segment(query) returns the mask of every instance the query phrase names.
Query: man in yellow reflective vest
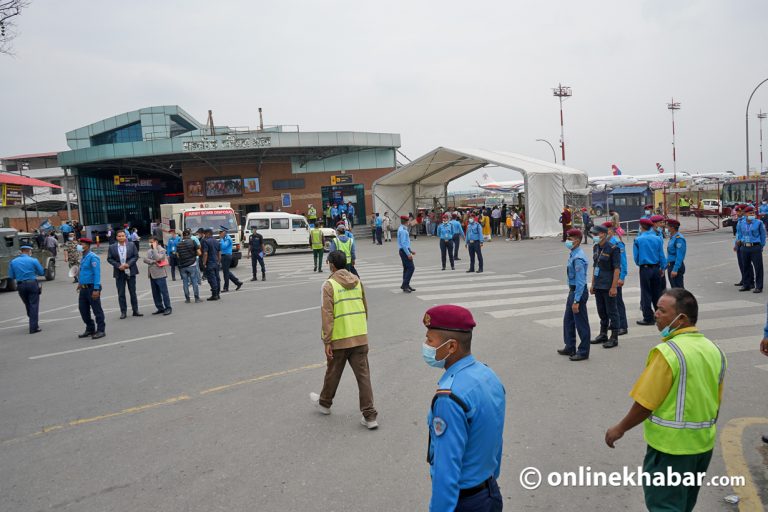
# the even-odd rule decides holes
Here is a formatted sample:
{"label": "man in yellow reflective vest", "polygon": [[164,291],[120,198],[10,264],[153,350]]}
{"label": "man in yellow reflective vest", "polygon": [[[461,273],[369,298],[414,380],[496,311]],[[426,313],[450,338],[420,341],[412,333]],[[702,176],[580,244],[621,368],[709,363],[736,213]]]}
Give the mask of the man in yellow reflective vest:
{"label": "man in yellow reflective vest", "polygon": [[723,381],[727,364],[723,352],[697,330],[698,305],[694,296],[686,289],[674,288],[666,291],[658,301],[655,321],[663,340],[650,351],[645,369],[630,392],[634,402],[626,416],[616,425],[608,429],[605,435],[605,443],[612,448],[625,432],[643,422],[645,439],[648,445],[643,467],[644,474],[642,480],[647,508],[651,511],[691,511],[695,506],[701,482],[697,474],[706,472],[711,459],[716,435],[716,425],[722,397]]}
{"label": "man in yellow reflective vest", "polygon": [[317,211],[313,204],[309,204],[308,207],[307,213],[307,217],[309,224],[315,224],[317,220]]}
{"label": "man in yellow reflective vest", "polygon": [[334,251],[329,254],[328,259],[331,275],[322,288],[322,298],[321,313],[322,325],[321,336],[327,361],[327,368],[321,393],[310,393],[310,399],[322,414],[328,415],[345,366],[348,361],[357,380],[359,393],[359,405],[362,415],[361,424],[369,429],[378,428],[377,412],[374,406],[368,359],[367,320],[367,305],[362,284],[358,278],[346,269],[346,255],[340,251]]}
{"label": "man in yellow reflective vest", "polygon": [[313,271],[322,272],[322,259],[324,251],[324,241],[323,234],[321,229],[322,225],[322,220],[316,218],[315,222],[310,231],[309,240],[310,245],[313,252],[313,262],[314,266]]}
{"label": "man in yellow reflective vest", "polygon": [[345,226],[342,224],[337,227],[337,234],[336,238],[331,240],[329,252],[340,251],[346,255],[346,269],[347,270],[359,278],[359,274],[355,268],[356,254],[356,244],[351,232],[347,231]]}

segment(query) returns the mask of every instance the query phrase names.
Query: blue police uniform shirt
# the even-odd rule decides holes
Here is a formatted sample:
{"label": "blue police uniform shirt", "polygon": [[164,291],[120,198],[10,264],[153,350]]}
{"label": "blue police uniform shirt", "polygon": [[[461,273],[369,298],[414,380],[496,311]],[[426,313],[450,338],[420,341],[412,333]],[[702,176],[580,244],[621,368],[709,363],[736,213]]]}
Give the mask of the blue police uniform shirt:
{"label": "blue police uniform shirt", "polygon": [[736,242],[741,241],[742,235],[743,226],[746,224],[746,217],[744,216],[740,216],[742,217],[738,217],[736,225],[736,237],[734,241],[734,245],[736,245]]}
{"label": "blue police uniform shirt", "polygon": [[[427,417],[430,439],[428,450],[432,488],[430,511],[453,511],[457,504],[460,490],[475,487],[491,477],[499,478],[503,443],[502,437],[505,417],[505,389],[493,370],[475,359],[471,354],[449,366],[438,383],[437,398]],[[451,393],[467,405],[467,412],[454,400],[449,397]]]}
{"label": "blue police uniform shirt", "polygon": [[340,214],[346,214],[347,212],[347,208],[346,204],[341,204],[338,209]]}
{"label": "blue police uniform shirt", "polygon": [[331,214],[334,218],[335,217],[339,215],[339,211],[338,208],[334,206],[334,207],[331,208]]}
{"label": "blue police uniform shirt", "polygon": [[580,246],[571,250],[568,261],[567,268],[568,286],[575,286],[575,296],[577,302],[581,299],[586,289],[588,266],[588,260],[583,250]]}
{"label": "blue police uniform shirt", "polygon": [[407,228],[405,225],[401,225],[398,229],[397,236],[399,248],[405,251],[406,255],[411,254],[410,241],[409,233]]}
{"label": "blue police uniform shirt", "polygon": [[766,233],[764,224],[756,219],[750,222],[745,220],[741,227],[741,232],[740,237],[737,236],[742,243],[751,243],[755,244],[759,243],[761,247],[764,247],[766,243]]}
{"label": "blue police uniform shirt", "polygon": [[616,246],[620,249],[620,255],[621,259],[619,279],[623,281],[625,280],[628,272],[628,267],[626,254],[626,250],[624,242],[618,237],[614,235],[609,241],[612,244]]}
{"label": "blue police uniform shirt", "polygon": [[762,215],[768,215],[768,204],[761,204],[759,208],[759,214]]}
{"label": "blue police uniform shirt", "polygon": [[60,226],[60,230],[63,234],[67,234],[73,231],[73,227],[71,225],[67,224],[63,224]]}
{"label": "blue police uniform shirt", "polygon": [[454,219],[453,219],[448,223],[451,225],[453,232],[454,235],[459,235],[464,238],[464,231],[461,224],[458,220]]}
{"label": "blue police uniform shirt", "polygon": [[482,230],[482,226],[478,222],[474,222],[469,224],[467,228],[466,240],[467,242],[476,241],[484,241]]}
{"label": "blue police uniform shirt", "polygon": [[32,257],[31,255],[21,254],[10,262],[8,273],[8,278],[20,281],[36,280],[36,276],[43,276],[45,272],[42,266],[37,259]]}
{"label": "blue police uniform shirt", "polygon": [[666,257],[664,253],[663,240],[659,237],[650,231],[643,231],[635,238],[633,246],[633,256],[635,265],[659,265],[663,268],[667,266],[666,261]]}
{"label": "blue police uniform shirt", "polygon": [[177,235],[178,236],[170,237],[166,245],[167,253],[172,254],[176,253],[177,248],[178,244],[181,240],[181,238]]}
{"label": "blue police uniform shirt", "polygon": [[437,236],[442,240],[451,241],[453,237],[453,228],[449,222],[447,223],[442,223],[438,225],[437,230]]}
{"label": "blue police uniform shirt", "polygon": [[593,288],[603,290],[610,289],[613,283],[613,277],[615,269],[620,269],[621,261],[620,251],[618,247],[610,243],[607,239],[603,245],[594,244],[593,249],[593,267],[594,271]]}
{"label": "blue police uniform shirt", "polygon": [[233,250],[233,242],[231,237],[227,234],[225,234],[224,237],[219,239],[220,251],[222,255],[231,255]]}
{"label": "blue police uniform shirt", "polygon": [[208,253],[208,256],[206,266],[209,267],[218,267],[218,257],[220,250],[219,244],[218,240],[211,237],[207,237],[202,240],[202,247],[203,253]]}
{"label": "blue police uniform shirt", "polygon": [[667,256],[668,264],[673,263],[672,272],[678,272],[682,264],[683,264],[687,249],[687,243],[684,237],[679,233],[677,233],[671,237],[668,243],[667,250]]}
{"label": "blue police uniform shirt", "polygon": [[100,277],[100,258],[90,251],[81,259],[78,281],[81,285],[93,285],[94,290],[101,290]]}
{"label": "blue police uniform shirt", "polygon": [[383,219],[380,217],[376,217],[375,220],[375,227],[382,227],[383,223]]}

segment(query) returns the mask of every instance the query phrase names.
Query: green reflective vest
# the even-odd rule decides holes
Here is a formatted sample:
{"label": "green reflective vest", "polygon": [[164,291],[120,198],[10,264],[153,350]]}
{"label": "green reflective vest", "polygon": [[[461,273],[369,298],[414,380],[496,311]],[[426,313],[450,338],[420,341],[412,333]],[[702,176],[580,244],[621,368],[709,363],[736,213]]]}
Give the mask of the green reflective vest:
{"label": "green reflective vest", "polygon": [[310,234],[311,248],[314,249],[324,249],[323,235],[322,231],[317,228],[310,230]]}
{"label": "green reflective vest", "polygon": [[359,281],[353,288],[348,289],[332,279],[327,280],[332,284],[334,295],[334,322],[331,339],[333,341],[367,334],[367,322],[365,308],[363,300],[363,293],[362,286]]}
{"label": "green reflective vest", "polygon": [[349,237],[346,242],[342,242],[337,238],[335,241],[336,249],[344,253],[346,257],[346,263],[351,265],[352,261],[352,248],[353,240]]}
{"label": "green reflective vest", "polygon": [[314,207],[310,207],[308,210],[308,218],[311,219],[316,219],[317,215],[316,209]]}
{"label": "green reflective vest", "polygon": [[652,349],[649,355],[649,360],[654,351],[659,351],[671,368],[673,376],[673,384],[667,397],[644,423],[644,436],[647,443],[658,451],[674,455],[697,454],[707,452],[714,447],[716,432],[716,423],[720,407],[719,388],[723,380],[727,364],[725,356],[718,346],[698,332],[688,332],[673,336]]}

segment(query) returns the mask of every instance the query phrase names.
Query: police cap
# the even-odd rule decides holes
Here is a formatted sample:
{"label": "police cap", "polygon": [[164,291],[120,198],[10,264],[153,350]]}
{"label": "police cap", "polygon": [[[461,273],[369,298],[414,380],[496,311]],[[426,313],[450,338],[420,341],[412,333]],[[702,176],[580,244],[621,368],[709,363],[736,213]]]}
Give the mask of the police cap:
{"label": "police cap", "polygon": [[583,237],[583,233],[580,229],[574,228],[567,230],[566,235],[568,237],[573,237],[581,239]]}
{"label": "police cap", "polygon": [[609,221],[605,221],[607,222],[602,223],[602,226],[608,229],[613,229],[613,222]]}
{"label": "police cap", "polygon": [[32,246],[28,245],[23,245],[19,247],[21,248],[19,249],[24,250],[32,250]]}
{"label": "police cap", "polygon": [[471,332],[476,325],[472,315],[468,309],[455,305],[441,305],[430,308],[423,317],[423,324],[429,329],[436,329],[461,332]]}
{"label": "police cap", "polygon": [[641,226],[648,227],[653,227],[653,223],[650,219],[646,218],[642,218],[638,221]]}
{"label": "police cap", "polygon": [[754,207],[750,205],[751,206],[746,206],[744,209],[745,212],[750,213],[755,211],[755,209]]}
{"label": "police cap", "polygon": [[590,230],[591,233],[604,233],[604,234],[608,232],[607,228],[601,225],[595,225],[597,226],[593,226]]}
{"label": "police cap", "polygon": [[664,216],[660,215],[654,215],[650,217],[651,222],[655,223],[658,222],[664,221]]}
{"label": "police cap", "polygon": [[400,220],[403,221],[408,221],[409,219],[409,217],[405,215],[401,215],[403,216],[400,216]]}
{"label": "police cap", "polygon": [[228,227],[221,225],[220,226],[219,232],[227,232],[229,231]]}
{"label": "police cap", "polygon": [[92,239],[88,238],[80,238],[79,241],[80,243],[84,243],[89,244],[89,245],[93,243]]}
{"label": "police cap", "polygon": [[680,222],[676,219],[667,219],[667,225],[676,228],[674,229],[678,229],[680,225]]}

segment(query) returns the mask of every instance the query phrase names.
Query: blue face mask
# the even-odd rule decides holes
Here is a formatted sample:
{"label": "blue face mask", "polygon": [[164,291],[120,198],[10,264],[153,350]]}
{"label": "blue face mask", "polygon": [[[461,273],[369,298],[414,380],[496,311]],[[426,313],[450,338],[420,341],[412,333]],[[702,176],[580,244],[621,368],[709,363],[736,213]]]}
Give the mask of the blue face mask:
{"label": "blue face mask", "polygon": [[445,364],[445,359],[440,360],[436,360],[436,354],[437,350],[452,340],[448,340],[436,348],[424,343],[422,347],[422,356],[424,361],[430,366],[438,368],[444,368]]}
{"label": "blue face mask", "polygon": [[669,236],[670,232],[669,233],[669,229],[665,228],[664,231],[665,235],[668,236]]}
{"label": "blue face mask", "polygon": [[651,210],[645,210],[645,214],[648,215],[652,214],[651,213]]}
{"label": "blue face mask", "polygon": [[664,328],[660,333],[661,338],[665,338],[671,335],[678,328],[671,329],[671,325],[683,314],[678,314],[672,321],[669,325]]}
{"label": "blue face mask", "polygon": [[573,249],[574,245],[574,242],[571,240],[566,240],[565,245],[566,248],[570,250]]}
{"label": "blue face mask", "polygon": [[76,246],[76,250],[79,252],[83,252],[84,250],[83,246],[79,244]]}
{"label": "blue face mask", "polygon": [[596,236],[592,236],[592,239],[594,243],[598,244],[602,241],[601,240],[600,236],[594,235]]}
{"label": "blue face mask", "polygon": [[747,220],[751,221],[755,220],[756,216],[752,215],[748,215],[747,218]]}

